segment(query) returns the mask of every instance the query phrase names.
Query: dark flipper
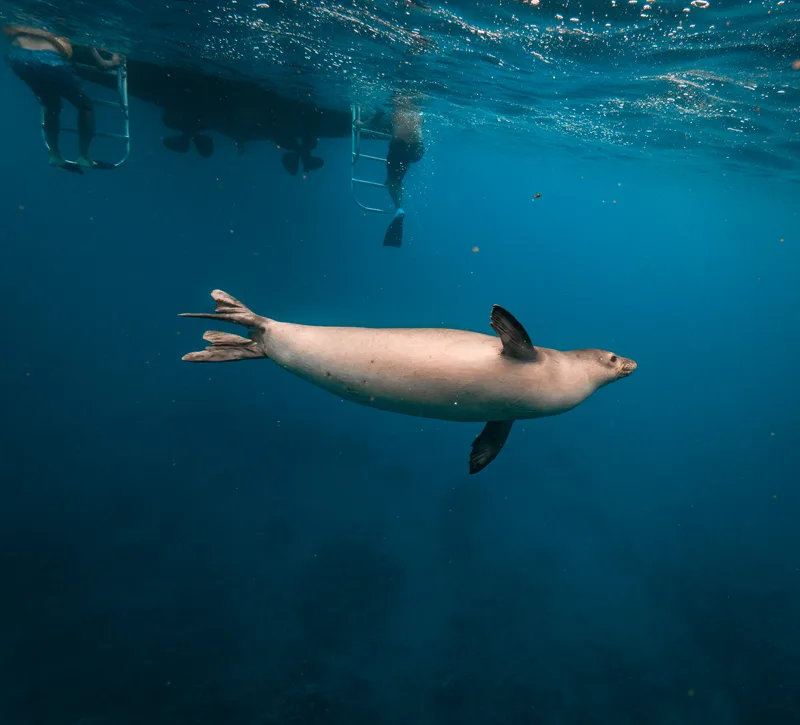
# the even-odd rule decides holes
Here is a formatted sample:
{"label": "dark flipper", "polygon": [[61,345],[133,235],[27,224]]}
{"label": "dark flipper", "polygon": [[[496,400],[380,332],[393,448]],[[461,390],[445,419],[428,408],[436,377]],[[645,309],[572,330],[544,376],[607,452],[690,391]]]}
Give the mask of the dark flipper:
{"label": "dark flipper", "polygon": [[491,313],[490,324],[500,338],[503,345],[503,355],[521,361],[533,362],[539,360],[539,353],[532,344],[530,338],[524,328],[513,315],[498,305],[494,305]]}
{"label": "dark flipper", "polygon": [[383,246],[386,246],[398,248],[402,246],[403,234],[403,227],[404,213],[398,213],[391,222],[385,234],[383,242]]}
{"label": "dark flipper", "polygon": [[476,438],[472,444],[469,466],[469,473],[474,474],[480,471],[495,459],[504,445],[507,439],[514,421],[488,421],[483,430]]}
{"label": "dark flipper", "polygon": [[162,140],[163,145],[170,151],[181,153],[185,153],[189,151],[190,147],[190,136],[186,134],[183,134],[178,136],[167,137]]}
{"label": "dark flipper", "polygon": [[292,175],[296,175],[299,170],[299,163],[300,161],[299,154],[294,152],[286,153],[282,156],[282,165],[287,172]]}
{"label": "dark flipper", "polygon": [[115,164],[113,163],[101,160],[94,160],[93,168],[99,170],[112,170],[116,168]]}
{"label": "dark flipper", "polygon": [[208,158],[214,153],[214,143],[212,138],[204,134],[195,134],[192,138],[195,147],[201,157]]}
{"label": "dark flipper", "polygon": [[309,155],[303,156],[302,161],[304,171],[307,172],[313,171],[321,169],[324,165],[324,161],[322,158]]}
{"label": "dark flipper", "polygon": [[74,162],[66,160],[64,164],[59,164],[54,168],[59,168],[72,173],[81,174],[81,176],[84,172],[84,168],[80,165]]}

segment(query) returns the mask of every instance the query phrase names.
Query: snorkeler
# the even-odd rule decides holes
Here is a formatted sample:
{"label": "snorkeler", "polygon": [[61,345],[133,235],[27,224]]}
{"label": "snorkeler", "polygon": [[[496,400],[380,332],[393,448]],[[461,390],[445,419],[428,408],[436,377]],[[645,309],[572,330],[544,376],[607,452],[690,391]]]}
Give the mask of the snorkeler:
{"label": "snorkeler", "polygon": [[3,27],[3,33],[11,39],[11,46],[6,60],[16,75],[30,87],[42,107],[45,140],[50,152],[50,165],[66,168],[74,165],[64,159],[59,150],[60,115],[63,97],[78,110],[79,155],[75,163],[80,167],[91,168],[98,166],[89,156],[89,147],[94,134],[94,113],[92,101],[83,89],[72,63],[78,61],[93,65],[102,70],[115,69],[121,64],[121,57],[114,53],[109,60],[103,59],[96,48],[86,48],[79,59],[75,57],[72,45],[68,39],[40,29],[15,25]]}
{"label": "snorkeler", "polygon": [[422,116],[418,109],[407,99],[401,96],[395,96],[394,109],[391,120],[391,138],[387,155],[387,172],[386,187],[395,206],[395,215],[384,237],[384,246],[400,247],[402,242],[404,211],[403,206],[403,181],[410,165],[420,161],[425,153],[422,137]]}

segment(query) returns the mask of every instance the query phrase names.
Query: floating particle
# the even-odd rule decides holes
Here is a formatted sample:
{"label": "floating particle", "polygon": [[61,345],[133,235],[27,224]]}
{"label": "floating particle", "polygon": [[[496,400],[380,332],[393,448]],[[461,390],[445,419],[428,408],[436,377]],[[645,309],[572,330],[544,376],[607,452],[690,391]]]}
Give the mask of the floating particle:
{"label": "floating particle", "polygon": [[710,3],[706,0],[692,0],[690,4],[696,8],[705,9],[709,7]]}
{"label": "floating particle", "polygon": [[696,692],[692,689],[689,689],[687,693],[687,694],[689,697],[693,697],[695,693]]}
{"label": "floating particle", "polygon": [[472,252],[475,253],[479,252],[480,251],[478,246],[474,246],[472,249]]}
{"label": "floating particle", "polygon": [[792,69],[800,71],[800,59],[796,59],[792,64]]}
{"label": "floating particle", "polygon": [[541,193],[537,193],[533,195],[532,199],[535,200],[541,198],[542,194]]}
{"label": "floating particle", "polygon": [[784,243],[784,239],[782,238],[778,241],[780,241],[780,243]]}

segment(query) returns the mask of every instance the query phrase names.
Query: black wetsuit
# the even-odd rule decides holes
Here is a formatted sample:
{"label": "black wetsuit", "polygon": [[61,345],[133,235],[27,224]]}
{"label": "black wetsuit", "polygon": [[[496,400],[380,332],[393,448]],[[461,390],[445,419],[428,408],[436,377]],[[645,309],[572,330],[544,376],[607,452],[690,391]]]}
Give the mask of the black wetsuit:
{"label": "black wetsuit", "polygon": [[400,139],[393,138],[390,142],[387,157],[387,175],[389,180],[400,183],[403,179],[411,163],[417,162],[421,160],[424,154],[424,146],[421,140],[410,143]]}
{"label": "black wetsuit", "polygon": [[70,61],[64,58],[57,52],[49,50],[31,50],[13,45],[5,58],[15,74],[30,87],[42,105],[55,113],[61,109],[61,99],[64,98],[80,110],[91,110],[92,104],[81,83]]}

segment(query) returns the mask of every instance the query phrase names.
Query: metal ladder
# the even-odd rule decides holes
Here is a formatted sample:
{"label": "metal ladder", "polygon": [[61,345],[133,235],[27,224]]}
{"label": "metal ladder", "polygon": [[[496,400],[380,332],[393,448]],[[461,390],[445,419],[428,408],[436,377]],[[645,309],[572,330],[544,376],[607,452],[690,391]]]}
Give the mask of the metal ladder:
{"label": "metal ladder", "polygon": [[[122,114],[123,124],[121,133],[95,131],[94,137],[113,139],[123,141],[123,153],[117,162],[97,162],[105,168],[115,168],[121,166],[129,157],[131,148],[129,110],[127,79],[127,68],[124,60],[116,69],[105,71],[96,71],[105,75],[116,76],[116,86],[117,100],[103,99],[92,99],[93,105],[114,108],[118,108]],[[61,128],[62,132],[78,134],[78,128]],[[45,145],[50,152],[44,131],[44,122],[42,122],[42,131]],[[66,161],[71,165],[78,165],[73,161]],[[82,76],[85,80],[88,76]],[[92,67],[90,70],[95,71]]]}
{"label": "metal ladder", "polygon": [[386,184],[356,177],[356,164],[359,159],[365,159],[386,164],[386,158],[366,154],[361,152],[361,136],[366,133],[371,138],[391,140],[391,134],[376,131],[362,126],[360,106],[351,103],[351,195],[355,203],[364,210],[370,212],[388,214],[394,214],[394,208],[387,208],[375,207],[366,205],[359,200],[357,192],[358,185],[377,187],[386,189]]}

